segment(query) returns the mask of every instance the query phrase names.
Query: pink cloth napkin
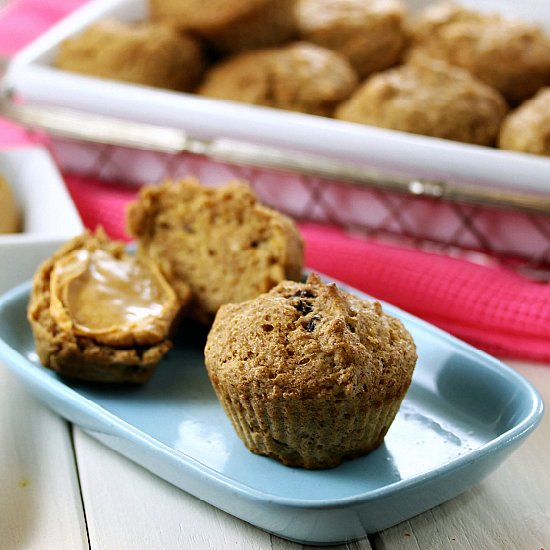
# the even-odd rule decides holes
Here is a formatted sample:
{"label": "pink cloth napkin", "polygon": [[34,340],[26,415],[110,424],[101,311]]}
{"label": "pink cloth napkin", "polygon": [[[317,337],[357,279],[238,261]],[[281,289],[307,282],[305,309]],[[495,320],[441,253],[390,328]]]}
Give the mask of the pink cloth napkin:
{"label": "pink cloth napkin", "polygon": [[[534,282],[502,267],[490,267],[435,254],[372,242],[350,236],[336,228],[313,224],[301,224],[300,228],[306,243],[306,263],[309,268],[317,270],[415,314],[489,352],[503,357],[520,358],[550,363],[550,285]],[[127,239],[124,220],[126,204],[135,198],[135,188],[65,175],[65,181],[86,226],[90,229],[102,224],[112,237]],[[18,0],[0,14],[0,53],[12,54],[77,6],[83,4],[82,0]],[[29,144],[29,139],[23,130],[6,121],[0,121],[0,146]]]}

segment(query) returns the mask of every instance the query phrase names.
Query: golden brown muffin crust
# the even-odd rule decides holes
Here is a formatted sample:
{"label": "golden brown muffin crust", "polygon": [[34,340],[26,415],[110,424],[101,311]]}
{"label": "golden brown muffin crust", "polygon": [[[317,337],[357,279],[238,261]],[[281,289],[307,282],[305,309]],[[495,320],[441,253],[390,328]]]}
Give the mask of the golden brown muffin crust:
{"label": "golden brown muffin crust", "polygon": [[209,376],[218,397],[237,433],[249,450],[275,458],[287,465],[309,468],[326,468],[335,466],[345,459],[363,455],[379,446],[393,421],[410,383],[416,360],[416,350],[413,340],[400,321],[383,313],[380,304],[365,301],[339,289],[333,284],[325,284],[315,275],[310,275],[306,283],[282,282],[268,293],[241,304],[227,304],[220,308],[208,337],[205,349],[205,361]]}
{"label": "golden brown muffin crust", "polygon": [[532,99],[525,102],[507,116],[502,125],[499,137],[499,148],[541,155],[550,156],[550,87],[541,89]]}
{"label": "golden brown muffin crust", "polygon": [[334,283],[324,284],[315,276],[310,276],[306,284],[288,281],[279,284],[260,299],[237,304],[227,304],[221,307],[210,333],[206,350],[208,368],[212,367],[214,378],[233,387],[241,397],[260,396],[264,399],[295,398],[341,399],[369,394],[374,402],[402,394],[409,384],[416,358],[415,346],[412,339],[399,320],[383,313],[379,302],[367,302],[337,288]]}
{"label": "golden brown muffin crust", "polygon": [[113,20],[103,20],[91,26],[79,35],[66,39],[61,43],[55,59],[55,65],[59,68],[93,76],[182,91],[190,91],[198,82],[204,69],[204,62],[201,47],[195,39],[177,32],[168,26],[148,23],[147,22],[131,24]]}
{"label": "golden brown muffin crust", "polygon": [[220,63],[208,72],[203,83],[199,88],[198,93],[206,96],[313,114],[330,116],[338,103],[349,97],[357,84],[357,76],[347,60],[335,52],[304,42],[290,44],[283,48],[245,52]]}
{"label": "golden brown muffin crust", "polygon": [[13,191],[8,182],[1,174],[0,177],[0,234],[9,233],[15,233],[21,229],[21,221],[20,210],[15,198]]}
{"label": "golden brown muffin crust", "polygon": [[339,106],[335,114],[338,119],[419,134],[481,145],[494,145],[500,125],[508,109],[504,98],[494,89],[477,80],[466,71],[443,62],[418,55],[407,64],[372,76],[354,93],[350,99]]}
{"label": "golden brown muffin crust", "polygon": [[521,101],[533,95],[540,87],[550,84],[550,39],[539,26],[513,18],[504,17],[498,14],[484,13],[462,7],[451,2],[444,2],[428,8],[411,26],[412,49],[467,69],[482,81],[500,90],[506,98],[513,102]]}
{"label": "golden brown muffin crust", "polygon": [[297,22],[300,37],[305,40],[338,52],[349,60],[359,76],[363,78],[376,71],[387,69],[398,62],[406,43],[406,36],[404,26],[406,11],[404,4],[399,0],[298,0],[296,8]]}
{"label": "golden brown muffin crust", "polygon": [[219,51],[228,52],[267,47],[280,44],[292,37],[295,32],[294,0],[150,0],[151,19],[174,25],[181,30],[188,31],[207,41],[210,46]]}

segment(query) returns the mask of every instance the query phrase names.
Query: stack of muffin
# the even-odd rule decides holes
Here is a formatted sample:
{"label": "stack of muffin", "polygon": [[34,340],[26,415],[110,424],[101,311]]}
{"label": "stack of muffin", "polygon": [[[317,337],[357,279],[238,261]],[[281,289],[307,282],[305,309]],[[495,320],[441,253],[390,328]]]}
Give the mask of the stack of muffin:
{"label": "stack of muffin", "polygon": [[434,4],[416,17],[410,17],[403,0],[149,0],[150,20],[131,24],[104,20],[62,43],[54,63],[61,68],[106,78],[200,94],[205,96],[336,118],[347,121],[487,146],[494,146],[550,156],[550,90],[550,40],[539,26],[499,15],[479,12],[453,3]]}

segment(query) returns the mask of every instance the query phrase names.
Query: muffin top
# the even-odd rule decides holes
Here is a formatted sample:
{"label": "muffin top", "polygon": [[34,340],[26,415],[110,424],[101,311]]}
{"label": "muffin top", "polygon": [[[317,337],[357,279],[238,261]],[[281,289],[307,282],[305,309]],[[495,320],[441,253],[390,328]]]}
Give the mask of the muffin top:
{"label": "muffin top", "polygon": [[404,25],[406,10],[401,0],[298,0],[295,9],[299,35],[302,39],[336,51],[348,59],[362,79],[375,71],[383,70],[395,64],[399,59],[406,42],[406,36]]}
{"label": "muffin top", "polygon": [[213,383],[232,387],[237,394],[244,398],[252,396],[265,399],[352,399],[357,396],[371,396],[374,404],[401,395],[409,386],[416,361],[416,349],[412,338],[399,320],[384,313],[379,303],[366,301],[340,289],[333,283],[324,284],[317,275],[311,274],[305,283],[284,281],[262,296],[240,304],[227,304],[220,309],[210,332],[205,350],[206,364]]}
{"label": "muffin top", "polygon": [[525,102],[509,114],[502,124],[499,139],[499,148],[550,156],[550,87],[540,89],[533,98]]}
{"label": "muffin top", "polygon": [[419,134],[481,145],[492,145],[496,139],[501,122],[509,108],[499,92],[478,80],[465,70],[422,55],[416,55],[405,65],[373,75],[345,102],[340,105],[334,116],[339,119]]}
{"label": "muffin top", "polygon": [[337,103],[349,97],[357,84],[357,75],[347,60],[335,52],[306,42],[297,42],[281,48],[245,52],[232,57],[211,69],[199,89],[200,94],[212,97],[320,115],[330,115]]}
{"label": "muffin top", "polygon": [[268,4],[272,3],[277,0],[210,0],[206,2],[202,0],[151,0],[151,16],[153,20],[166,18],[175,22],[180,27],[196,31],[212,31],[230,25],[241,18]]}
{"label": "muffin top", "polygon": [[108,78],[139,84],[184,91],[188,91],[196,85],[204,68],[202,48],[196,40],[165,25],[147,22],[127,23],[112,19],[105,19],[89,27],[83,32],[62,42],[55,58],[55,65],[59,68],[93,76]]}
{"label": "muffin top", "polygon": [[426,54],[465,68],[481,80],[498,89],[511,101],[521,101],[532,95],[542,86],[550,84],[550,40],[539,26],[513,18],[505,17],[498,14],[477,12],[450,2],[444,2],[430,7],[411,25],[411,33],[413,50],[420,50]]}

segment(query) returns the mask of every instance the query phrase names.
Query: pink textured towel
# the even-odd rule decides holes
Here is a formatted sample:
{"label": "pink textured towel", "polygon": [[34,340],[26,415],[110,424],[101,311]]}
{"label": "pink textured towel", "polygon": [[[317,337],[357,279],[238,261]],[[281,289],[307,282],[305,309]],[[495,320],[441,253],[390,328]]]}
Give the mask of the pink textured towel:
{"label": "pink textured towel", "polygon": [[[533,282],[503,268],[483,266],[434,254],[379,244],[348,236],[339,229],[319,225],[303,224],[301,230],[306,242],[306,262],[308,266],[360,289],[379,299],[388,301],[441,327],[475,345],[496,355],[550,362],[550,285]],[[127,238],[124,228],[124,213],[127,203],[135,197],[136,189],[66,175],[66,183],[86,226],[92,228],[101,223],[112,237]],[[18,0],[0,13],[0,53],[10,56],[70,11],[82,4],[84,0]],[[0,121],[0,145],[16,145],[28,143],[28,138],[21,129],[5,121]]]}

